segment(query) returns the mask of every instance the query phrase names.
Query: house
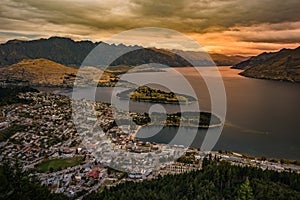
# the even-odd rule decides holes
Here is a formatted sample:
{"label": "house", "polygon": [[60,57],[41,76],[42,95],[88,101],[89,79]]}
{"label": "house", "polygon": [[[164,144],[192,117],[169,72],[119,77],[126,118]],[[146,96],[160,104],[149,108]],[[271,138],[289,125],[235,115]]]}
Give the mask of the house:
{"label": "house", "polygon": [[93,179],[98,179],[99,177],[99,171],[90,171],[88,175],[90,177],[95,178]]}

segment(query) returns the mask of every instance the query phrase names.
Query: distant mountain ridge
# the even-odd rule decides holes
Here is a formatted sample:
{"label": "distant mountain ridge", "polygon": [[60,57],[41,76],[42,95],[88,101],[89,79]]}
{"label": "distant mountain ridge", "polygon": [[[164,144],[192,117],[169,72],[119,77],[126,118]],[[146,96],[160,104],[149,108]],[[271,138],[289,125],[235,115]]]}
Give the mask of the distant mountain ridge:
{"label": "distant mountain ridge", "polygon": [[0,45],[0,66],[8,66],[14,64],[23,60],[24,59],[32,59],[43,58],[51,60],[58,63],[72,67],[79,66],[90,51],[99,44],[88,41],[84,41],[76,42],[68,38],[56,37],[52,37],[48,39],[43,39],[27,41],[12,40]]}
{"label": "distant mountain ridge", "polygon": [[248,77],[264,79],[280,80],[294,82],[300,82],[300,47],[299,47],[295,49],[283,49],[277,52],[266,53],[266,52],[242,62],[235,65],[231,68],[242,69],[245,70],[239,74]]}
{"label": "distant mountain ridge", "polygon": [[[0,67],[10,66],[23,60],[24,59],[33,59],[44,58],[71,67],[78,68],[86,57],[95,47],[102,42],[98,42],[94,43],[90,41],[75,41],[69,38],[59,37],[49,37],[51,38],[27,41],[17,40],[11,40],[3,44],[0,44]],[[113,61],[111,65],[137,65],[146,64],[150,62],[155,63],[159,63],[167,65],[171,67],[180,67],[191,66],[191,64],[185,59],[171,50],[158,49],[154,48],[144,48],[136,46],[132,46],[118,45],[102,43],[102,44],[106,45],[109,50],[119,51],[130,50],[130,52]],[[212,57],[217,65],[231,65],[246,59],[240,56],[234,57],[236,56],[231,57],[219,54],[211,54]],[[201,66],[208,65],[214,65],[210,58],[204,58],[200,56],[204,52],[187,52],[181,51],[183,53]],[[194,59],[198,54],[200,57]]]}
{"label": "distant mountain ridge", "polygon": [[229,56],[221,54],[215,53],[207,54],[209,53],[198,51],[188,51],[176,50],[172,50],[172,52],[176,53],[182,56],[183,56],[189,60],[193,61],[193,63],[197,66],[209,66],[213,65],[220,66],[231,66],[235,64],[239,63],[247,59],[248,59],[248,57],[240,56],[239,55],[233,56]]}

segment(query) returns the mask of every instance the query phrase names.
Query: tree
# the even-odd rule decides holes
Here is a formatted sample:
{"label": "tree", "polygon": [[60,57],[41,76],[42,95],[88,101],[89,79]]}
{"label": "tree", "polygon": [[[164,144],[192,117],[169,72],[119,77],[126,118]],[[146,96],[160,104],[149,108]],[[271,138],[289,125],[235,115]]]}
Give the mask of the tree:
{"label": "tree", "polygon": [[[280,172],[265,170],[266,171],[252,167],[231,166],[228,162],[224,161],[219,162],[211,161],[206,158],[207,165],[201,170],[182,174],[159,176],[156,178],[148,181],[146,180],[138,183],[131,181],[119,184],[117,186],[104,189],[102,193],[96,192],[86,196],[83,200],[91,200],[102,199],[104,200],[119,199],[129,200],[134,199],[181,199],[194,199],[198,200],[217,199],[244,199],[271,200],[275,199],[280,200],[296,200],[300,199],[300,174],[294,173]],[[243,177],[251,177],[251,188],[249,180]],[[214,177],[218,175],[218,179]]]}
{"label": "tree", "polygon": [[0,199],[8,199],[6,200],[14,199],[25,200],[29,199],[33,200],[50,199],[58,199],[65,200],[63,199],[70,199],[62,194],[56,194],[52,193],[46,186],[42,186],[37,177],[30,175],[30,172],[26,171],[23,171],[21,163],[17,159],[13,165],[6,158],[2,162],[0,166]]}
{"label": "tree", "polygon": [[261,156],[261,160],[263,161],[267,160],[266,156]]}
{"label": "tree", "polygon": [[251,189],[250,183],[248,177],[247,177],[244,183],[241,185],[239,190],[238,191],[237,197],[236,200],[254,200],[252,188]]}

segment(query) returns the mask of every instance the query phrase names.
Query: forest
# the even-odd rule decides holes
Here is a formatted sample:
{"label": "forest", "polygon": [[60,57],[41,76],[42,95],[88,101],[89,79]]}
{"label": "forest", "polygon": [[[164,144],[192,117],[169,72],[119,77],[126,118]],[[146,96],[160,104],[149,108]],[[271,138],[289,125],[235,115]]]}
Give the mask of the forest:
{"label": "forest", "polygon": [[247,167],[233,166],[226,162],[214,160],[209,158],[203,160],[203,169],[199,171],[195,171],[178,175],[172,175],[160,176],[154,180],[139,182],[127,182],[111,188],[107,188],[101,193],[93,193],[85,198],[86,200],[101,199],[109,200],[116,199],[176,199],[181,200],[192,199],[203,200],[220,199],[247,200],[256,199],[260,200],[272,199],[287,200],[285,199],[293,200],[300,199],[300,175],[295,173],[281,172],[281,173],[273,171],[267,170],[264,171],[260,169],[252,167]]}
{"label": "forest", "polygon": [[[115,200],[126,199],[130,200],[137,199],[177,199],[184,200],[189,199],[206,200],[218,199],[247,200],[255,199],[262,200],[287,200],[296,200],[300,199],[300,174],[288,172],[279,172],[268,170],[263,170],[253,167],[244,167],[231,165],[227,162],[208,157],[203,160],[203,166],[202,170],[194,171],[177,175],[158,176],[156,179],[139,182],[130,181],[120,184],[115,187],[105,188],[103,192],[92,193],[84,198],[86,200],[102,199],[107,200]],[[20,164],[10,165],[7,160],[0,167],[0,199],[70,199],[69,197],[59,194],[53,194],[46,186],[41,186],[37,178],[33,176],[29,176],[29,172],[22,172]]]}

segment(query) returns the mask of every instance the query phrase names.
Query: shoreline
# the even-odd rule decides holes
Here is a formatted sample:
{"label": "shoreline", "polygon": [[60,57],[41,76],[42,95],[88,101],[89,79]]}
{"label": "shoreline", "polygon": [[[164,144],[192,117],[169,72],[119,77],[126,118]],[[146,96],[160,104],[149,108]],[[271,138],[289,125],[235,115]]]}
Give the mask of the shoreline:
{"label": "shoreline", "polygon": [[192,128],[203,129],[216,128],[221,127],[223,123],[208,125],[197,126],[195,125],[185,125],[169,124],[157,124],[149,123],[151,124],[143,125],[142,126],[142,127],[151,126],[160,126],[173,127],[177,127]]}

